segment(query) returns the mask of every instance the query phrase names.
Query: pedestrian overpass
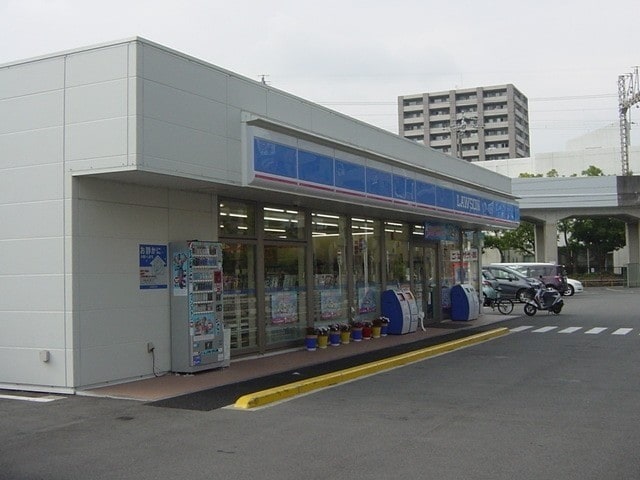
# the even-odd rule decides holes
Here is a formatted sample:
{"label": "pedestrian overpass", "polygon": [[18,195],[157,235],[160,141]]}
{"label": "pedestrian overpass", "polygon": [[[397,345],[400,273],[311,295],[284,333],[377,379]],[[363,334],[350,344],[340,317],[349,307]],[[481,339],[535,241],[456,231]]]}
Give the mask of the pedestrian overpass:
{"label": "pedestrian overpass", "polygon": [[512,193],[519,198],[521,219],[535,225],[535,242],[536,262],[558,262],[557,238],[557,223],[564,218],[601,216],[614,217],[625,222],[626,228],[626,242],[629,254],[629,286],[640,286],[640,176],[595,176],[587,177],[512,178]]}

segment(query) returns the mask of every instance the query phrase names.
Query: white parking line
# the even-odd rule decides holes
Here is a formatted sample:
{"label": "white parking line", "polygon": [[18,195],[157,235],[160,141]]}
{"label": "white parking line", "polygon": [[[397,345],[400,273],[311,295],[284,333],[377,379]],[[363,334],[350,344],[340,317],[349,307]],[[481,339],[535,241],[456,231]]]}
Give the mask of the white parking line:
{"label": "white parking line", "polygon": [[584,327],[569,327],[559,331],[558,333],[567,333],[567,334],[576,332],[577,331],[582,329]]}
{"label": "white parking line", "polygon": [[527,330],[533,328],[533,326],[521,326],[513,328],[509,331],[514,332],[519,332]]}
{"label": "white parking line", "polygon": [[634,329],[632,328],[620,328],[613,332],[612,331],[612,335],[626,335],[632,331]]}
{"label": "white parking line", "polygon": [[546,326],[532,331],[532,333],[545,333],[558,328],[557,326]]}
{"label": "white parking line", "polygon": [[46,403],[55,401],[59,399],[66,398],[64,397],[55,396],[31,397],[16,395],[8,395],[0,394],[0,399],[5,399],[25,401],[42,403]]}
{"label": "white parking line", "polygon": [[585,334],[598,334],[608,329],[606,328],[608,327],[595,327],[585,332]]}

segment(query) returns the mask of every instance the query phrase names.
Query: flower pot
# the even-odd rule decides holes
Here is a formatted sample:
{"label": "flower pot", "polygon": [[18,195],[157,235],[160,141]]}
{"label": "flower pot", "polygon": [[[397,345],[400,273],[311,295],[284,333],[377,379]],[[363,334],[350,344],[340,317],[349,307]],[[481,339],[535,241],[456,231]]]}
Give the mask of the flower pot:
{"label": "flower pot", "polygon": [[372,335],[372,327],[368,326],[366,326],[362,328],[362,333],[363,339],[367,340],[371,339]]}
{"label": "flower pot", "polygon": [[327,348],[328,344],[328,335],[319,335],[317,340],[317,344],[318,348],[322,349]]}
{"label": "flower pot", "polygon": [[381,327],[380,335],[383,336],[387,336],[388,328],[388,324],[383,324]]}
{"label": "flower pot", "polygon": [[350,331],[341,331],[340,334],[341,344],[349,344],[350,342]]}
{"label": "flower pot", "polygon": [[356,327],[351,330],[351,336],[353,340],[353,341],[358,342],[362,340],[363,338],[363,334],[362,330],[364,330],[360,327]]}
{"label": "flower pot", "polygon": [[318,337],[317,335],[307,335],[305,338],[305,344],[308,351],[315,351],[317,347]]}
{"label": "flower pot", "polygon": [[381,334],[381,326],[373,326],[372,329],[372,338],[380,338]]}
{"label": "flower pot", "polygon": [[329,342],[331,346],[339,346],[341,342],[340,334],[341,333],[337,331],[335,332],[330,332],[329,335]]}

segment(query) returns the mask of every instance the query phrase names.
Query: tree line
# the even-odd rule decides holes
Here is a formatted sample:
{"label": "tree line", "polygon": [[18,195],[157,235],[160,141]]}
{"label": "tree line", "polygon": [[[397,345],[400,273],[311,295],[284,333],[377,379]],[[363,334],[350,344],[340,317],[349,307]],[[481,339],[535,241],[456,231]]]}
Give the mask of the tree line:
{"label": "tree line", "polygon": [[[600,273],[605,270],[607,254],[625,246],[625,222],[609,217],[575,217],[562,219],[558,224],[558,235],[562,235],[565,244],[566,264],[570,270],[574,270],[579,253],[587,254],[593,260],[593,265]],[[514,251],[530,257],[535,255],[535,246],[534,225],[523,221],[518,228],[511,230],[496,230],[485,232],[484,247],[497,249],[501,257],[501,261],[505,261],[505,252]],[[603,171],[599,167],[591,166],[581,172],[582,176],[604,176]],[[542,177],[542,174],[520,173],[519,178],[531,178]],[[559,177],[557,171],[553,169],[547,172],[547,177]],[[572,177],[578,176],[573,173]]]}

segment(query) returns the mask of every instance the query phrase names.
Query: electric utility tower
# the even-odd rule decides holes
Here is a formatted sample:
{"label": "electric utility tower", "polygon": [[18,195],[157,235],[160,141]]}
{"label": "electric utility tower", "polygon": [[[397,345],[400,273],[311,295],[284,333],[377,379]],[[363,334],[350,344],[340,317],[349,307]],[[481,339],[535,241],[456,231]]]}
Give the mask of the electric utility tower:
{"label": "electric utility tower", "polygon": [[640,102],[640,82],[638,74],[638,67],[636,66],[631,73],[619,75],[618,80],[619,113],[621,148],[622,170],[622,176],[630,175],[629,168],[630,123],[629,114],[630,107]]}

